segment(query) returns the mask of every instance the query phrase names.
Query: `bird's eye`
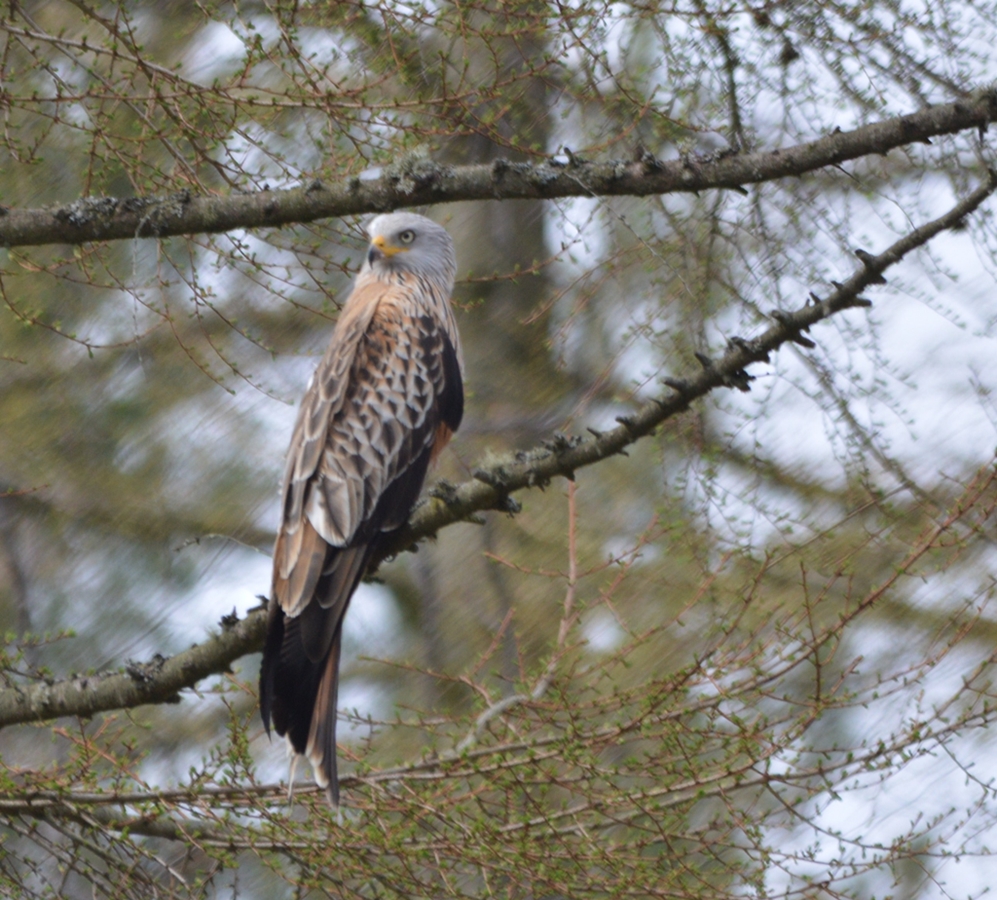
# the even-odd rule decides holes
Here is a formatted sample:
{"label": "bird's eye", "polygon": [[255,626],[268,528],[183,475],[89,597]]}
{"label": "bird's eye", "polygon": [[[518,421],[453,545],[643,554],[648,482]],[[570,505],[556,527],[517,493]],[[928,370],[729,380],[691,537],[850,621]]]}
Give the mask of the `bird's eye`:
{"label": "bird's eye", "polygon": [[398,237],[400,242],[403,244],[411,244],[415,238],[415,232],[409,228],[399,233]]}

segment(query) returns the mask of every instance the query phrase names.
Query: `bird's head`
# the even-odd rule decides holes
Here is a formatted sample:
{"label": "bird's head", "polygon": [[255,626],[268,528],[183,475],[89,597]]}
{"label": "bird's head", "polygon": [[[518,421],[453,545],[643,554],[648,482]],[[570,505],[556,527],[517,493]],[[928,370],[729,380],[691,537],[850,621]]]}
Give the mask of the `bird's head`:
{"label": "bird's head", "polygon": [[370,243],[363,269],[377,273],[408,272],[430,278],[450,288],[456,275],[456,261],[453,240],[444,228],[426,217],[410,212],[396,212],[377,216],[367,224]]}

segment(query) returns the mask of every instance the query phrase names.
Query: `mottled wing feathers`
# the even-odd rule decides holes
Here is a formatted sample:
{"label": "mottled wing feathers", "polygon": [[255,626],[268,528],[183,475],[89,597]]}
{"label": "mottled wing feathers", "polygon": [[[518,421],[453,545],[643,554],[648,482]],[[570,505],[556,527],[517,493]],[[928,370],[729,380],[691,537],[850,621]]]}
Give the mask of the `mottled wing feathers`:
{"label": "mottled wing feathers", "polygon": [[326,446],[327,430],[333,415],[340,409],[346,397],[350,371],[353,366],[356,352],[381,299],[385,295],[387,286],[375,280],[357,283],[338,321],[330,344],[314,375],[302,400],[293,434],[285,469],[284,490],[285,495],[284,526],[300,518],[305,487],[317,468]]}
{"label": "mottled wing feathers", "polygon": [[[348,303],[328,351],[319,366],[302,403],[285,474],[285,502],[275,561],[275,595],[288,615],[296,615],[310,599],[318,579],[312,552],[318,538],[333,546],[345,547],[369,522],[388,486],[408,469],[434,439],[441,416],[452,432],[462,411],[463,397],[456,351],[441,322],[419,310],[403,284],[360,283]],[[390,529],[402,523],[391,520]]]}
{"label": "mottled wing feathers", "polygon": [[[404,522],[423,482],[429,459],[420,460],[425,450],[432,445],[441,421],[443,398],[462,393],[458,370],[449,372],[459,380],[452,387],[447,380],[447,358],[455,355],[441,324],[429,315],[413,315],[408,304],[391,293],[383,297],[356,349],[343,402],[333,414],[327,430],[325,450],[307,487],[304,503],[304,518],[332,546],[346,546],[356,537],[367,540],[378,530],[392,530]],[[398,479],[414,483],[414,489],[404,490],[389,506],[381,502]],[[289,597],[284,610],[293,615],[297,598]]]}
{"label": "mottled wing feathers", "polygon": [[275,549],[272,595],[291,616],[311,597],[323,566],[322,543],[346,545],[342,535],[321,534],[304,513],[315,478],[327,446],[329,425],[347,398],[350,371],[354,364],[357,350],[386,287],[375,280],[356,285],[338,322],[328,349],[316,370],[302,401],[293,433],[284,475],[282,519]]}

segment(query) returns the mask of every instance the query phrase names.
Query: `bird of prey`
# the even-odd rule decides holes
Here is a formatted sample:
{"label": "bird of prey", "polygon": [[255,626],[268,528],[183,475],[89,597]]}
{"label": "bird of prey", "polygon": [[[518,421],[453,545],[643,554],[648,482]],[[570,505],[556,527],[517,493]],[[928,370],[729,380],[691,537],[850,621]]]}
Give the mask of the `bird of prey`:
{"label": "bird of prey", "polygon": [[290,444],[283,483],[282,516],[275,545],[268,629],[260,677],[261,714],[266,728],[286,737],[294,752],[309,757],[316,781],[336,807],[339,800],[335,740],[342,625],[346,609],[371,557],[407,519],[423,485],[427,470],[460,424],[463,412],[462,353],[450,300],[456,272],[454,245],[445,229],[424,216],[403,212],[377,216],[368,224],[370,243],[365,260],[339,317],[329,345],[303,397]]}

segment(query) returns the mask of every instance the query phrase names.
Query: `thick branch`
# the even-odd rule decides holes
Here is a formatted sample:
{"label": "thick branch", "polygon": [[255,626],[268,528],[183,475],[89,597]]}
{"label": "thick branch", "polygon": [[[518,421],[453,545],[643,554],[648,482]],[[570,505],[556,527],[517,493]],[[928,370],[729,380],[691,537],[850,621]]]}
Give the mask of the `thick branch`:
{"label": "thick branch", "polygon": [[245,654],[262,647],[265,630],[265,614],[261,611],[252,613],[240,621],[233,618],[222,619],[222,631],[208,640],[170,658],[157,655],[148,663],[126,665],[125,671],[21,685],[0,691],[0,726],[67,716],[89,716],[101,711],[134,707],[152,703],[179,702],[179,690],[193,686],[206,677],[228,670],[231,663]]}
{"label": "thick branch", "polygon": [[[860,269],[824,299],[812,294],[805,306],[792,313],[773,312],[776,323],[754,339],[731,338],[721,360],[700,356],[701,371],[689,380],[664,379],[670,394],[645,403],[613,429],[589,439],[559,435],[533,449],[474,472],[474,479],[457,486],[438,485],[416,510],[387,553],[398,553],[446,526],[466,519],[483,510],[514,511],[518,506],[509,494],[525,488],[544,485],[557,476],[572,478],[576,470],[612,457],[719,386],[747,390],[751,378],[744,369],[754,363],[769,361],[770,353],[788,342],[813,346],[803,334],[814,324],[846,309],[871,305],[860,292],[883,281],[882,272],[944,230],[957,225],[997,189],[997,173],[991,172],[987,181],[942,216],[914,230],[877,256],[857,249]],[[177,700],[177,691],[192,686],[205,677],[227,670],[235,659],[262,648],[266,614],[259,609],[240,621],[222,621],[222,633],[169,659],[158,657],[148,664],[130,666],[126,671],[0,690],[0,726],[68,715],[88,716],[102,711]],[[372,561],[375,568],[384,557]]]}
{"label": "thick branch", "polygon": [[300,188],[216,197],[178,193],[165,198],[85,198],[65,207],[30,210],[0,209],[0,245],[9,247],[214,232],[302,223],[325,218],[453,201],[524,198],[539,199],[599,195],[650,195],[728,188],[806,174],[817,169],[972,128],[985,129],[997,115],[997,91],[985,90],[958,102],[932,107],[781,150],[759,153],[688,157],[664,163],[647,154],[637,159],[587,163],[574,157],[568,165],[515,163],[500,159],[486,165],[444,166],[425,159],[410,159],[370,180],[354,178],[339,184],[312,183]]}

